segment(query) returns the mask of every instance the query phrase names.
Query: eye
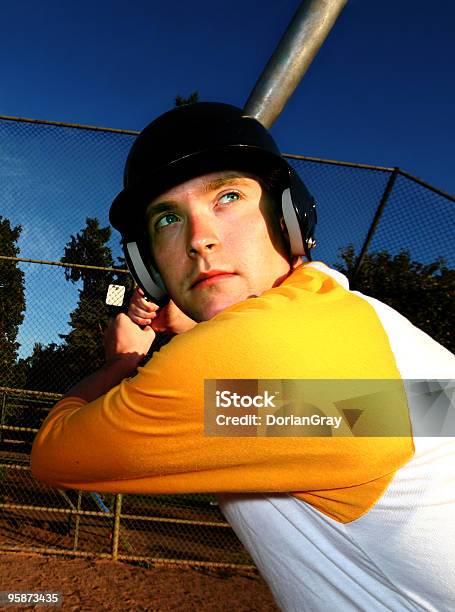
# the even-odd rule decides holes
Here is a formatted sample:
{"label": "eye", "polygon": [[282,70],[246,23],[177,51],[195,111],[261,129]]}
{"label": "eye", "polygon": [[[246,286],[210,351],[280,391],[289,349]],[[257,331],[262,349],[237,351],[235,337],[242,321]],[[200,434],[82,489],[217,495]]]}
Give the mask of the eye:
{"label": "eye", "polygon": [[222,204],[229,204],[236,201],[240,199],[240,195],[236,192],[230,192],[223,194],[219,199],[219,203]]}
{"label": "eye", "polygon": [[155,225],[155,229],[159,231],[159,230],[164,228],[172,224],[179,222],[180,220],[179,216],[174,213],[167,213],[161,217],[156,221]]}

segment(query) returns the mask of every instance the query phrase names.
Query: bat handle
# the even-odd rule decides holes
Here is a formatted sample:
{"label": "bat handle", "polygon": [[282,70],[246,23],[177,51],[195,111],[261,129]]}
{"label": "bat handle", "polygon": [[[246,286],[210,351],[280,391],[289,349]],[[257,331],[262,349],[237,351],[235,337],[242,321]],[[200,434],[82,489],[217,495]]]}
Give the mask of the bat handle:
{"label": "bat handle", "polygon": [[288,100],[298,85],[336,21],[348,0],[303,0],[259,78],[246,103],[244,109],[245,115],[256,118],[265,128],[270,128],[285,106]]}

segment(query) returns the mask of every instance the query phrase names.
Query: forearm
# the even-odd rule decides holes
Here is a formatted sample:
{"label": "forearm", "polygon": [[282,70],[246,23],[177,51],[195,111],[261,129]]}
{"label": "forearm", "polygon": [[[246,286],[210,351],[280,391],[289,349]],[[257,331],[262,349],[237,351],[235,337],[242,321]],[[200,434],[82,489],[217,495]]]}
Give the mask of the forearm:
{"label": "forearm", "polygon": [[136,371],[142,356],[137,354],[123,354],[110,359],[107,363],[98,370],[75,385],[66,393],[66,397],[78,397],[88,402],[90,402],[105,394],[111,389],[119,384],[125,378],[132,376]]}
{"label": "forearm", "polygon": [[100,397],[119,384],[122,380],[131,376],[136,372],[138,366],[149,350],[156,333],[148,326],[143,329],[131,321],[127,314],[121,313],[116,318],[109,321],[105,334],[104,340],[106,363],[98,370],[75,385],[66,393],[66,397],[78,397],[90,403]]}

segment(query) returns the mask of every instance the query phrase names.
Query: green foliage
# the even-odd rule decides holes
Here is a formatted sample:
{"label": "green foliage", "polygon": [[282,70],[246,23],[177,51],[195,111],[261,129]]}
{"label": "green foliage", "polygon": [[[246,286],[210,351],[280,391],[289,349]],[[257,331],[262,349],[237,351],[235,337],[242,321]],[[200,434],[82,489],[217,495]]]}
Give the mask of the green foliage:
{"label": "green foliage", "polygon": [[[70,240],[65,247],[64,255],[61,259],[62,263],[71,263],[88,266],[107,267],[112,267],[114,263],[111,250],[106,244],[109,240],[111,235],[111,227],[101,228],[98,219],[94,218],[87,218],[85,228],[75,236],[71,236]],[[91,270],[78,268],[65,268],[65,278],[74,283],[82,279],[83,285],[83,291],[92,294],[98,291],[96,274]]]}
{"label": "green foliage", "polygon": [[[66,372],[74,383],[101,366],[104,360],[104,354],[102,340],[109,313],[105,301],[107,288],[112,279],[112,274],[96,270],[77,268],[67,268],[65,275],[67,279],[74,283],[82,280],[82,288],[78,305],[70,317],[70,325],[72,329],[69,334],[61,337],[66,341],[65,354]],[[110,238],[112,230],[108,227],[102,228],[97,219],[88,218],[84,229],[75,236],[71,236],[70,240],[65,248],[65,254],[61,262],[90,266],[96,266],[106,268],[112,267],[114,263],[111,250],[106,244]]]}
{"label": "green foliage", "polygon": [[177,94],[176,98],[175,99],[175,107],[191,104],[195,103],[199,101],[199,93],[198,91],[194,91],[189,94],[186,98]]}
{"label": "green foliage", "polygon": [[[391,306],[448,349],[455,353],[455,338],[453,332],[453,322],[455,318],[455,270],[446,267],[442,258],[427,265],[411,259],[409,252],[402,251],[393,257],[387,250],[368,254],[364,260],[354,283],[353,288],[367,295],[377,298]],[[357,257],[353,246],[351,245],[341,250],[340,254],[343,264],[335,267],[352,279]]]}
{"label": "green foliage", "polygon": [[[70,333],[60,336],[64,342],[60,345],[53,343],[45,347],[39,344],[35,345],[33,353],[26,361],[25,365],[27,373],[26,387],[30,389],[57,392],[65,392],[71,386],[101,366],[104,361],[103,334],[109,314],[105,301],[107,287],[117,275],[113,272],[76,267],[65,269],[65,276],[68,281],[81,284],[78,303],[75,309],[70,315]],[[111,228],[101,227],[97,219],[87,218],[85,227],[75,235],[71,236],[64,250],[61,262],[77,264],[79,266],[92,266],[104,268],[112,268],[114,263],[111,250],[107,244],[111,235]]]}
{"label": "green foliage", "polygon": [[[17,337],[20,325],[23,321],[25,308],[24,273],[20,270],[16,261],[0,259],[0,386],[13,386],[20,383],[20,371],[16,366],[17,353],[19,348]],[[0,215],[0,255],[11,257],[19,257],[19,248],[17,244],[22,230],[21,226],[12,227],[9,220]]]}
{"label": "green foliage", "polygon": [[63,368],[65,361],[65,347],[52,343],[47,346],[43,346],[40,342],[34,345],[33,353],[22,362],[26,377],[25,388],[37,391],[56,392],[63,392],[69,387],[69,381]]}

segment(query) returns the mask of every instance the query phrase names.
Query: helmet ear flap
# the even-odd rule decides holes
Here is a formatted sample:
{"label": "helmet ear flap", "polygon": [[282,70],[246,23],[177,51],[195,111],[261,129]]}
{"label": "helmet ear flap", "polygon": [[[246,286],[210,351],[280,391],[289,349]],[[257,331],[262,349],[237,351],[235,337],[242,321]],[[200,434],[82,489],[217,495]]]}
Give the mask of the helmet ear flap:
{"label": "helmet ear flap", "polygon": [[317,245],[314,236],[314,232],[317,219],[316,212],[316,204],[314,199],[311,195],[295,170],[289,166],[288,168],[289,176],[289,186],[285,188],[282,194],[282,211],[284,221],[289,238],[291,255],[297,256],[301,256],[305,255],[310,262],[311,260],[310,249]]}
{"label": "helmet ear flap", "polygon": [[124,239],[123,244],[125,257],[127,264],[129,270],[134,279],[144,292],[145,297],[161,307],[165,305],[170,301],[162,280],[150,256],[148,247],[145,245],[143,240],[137,239]]}

